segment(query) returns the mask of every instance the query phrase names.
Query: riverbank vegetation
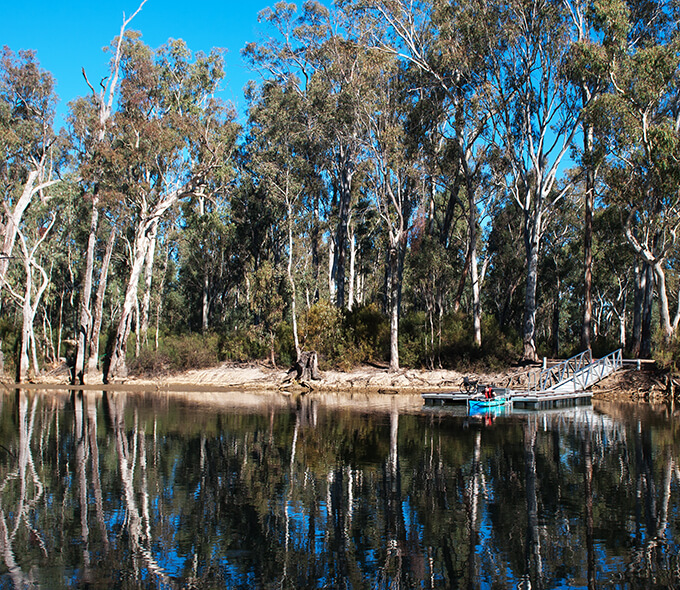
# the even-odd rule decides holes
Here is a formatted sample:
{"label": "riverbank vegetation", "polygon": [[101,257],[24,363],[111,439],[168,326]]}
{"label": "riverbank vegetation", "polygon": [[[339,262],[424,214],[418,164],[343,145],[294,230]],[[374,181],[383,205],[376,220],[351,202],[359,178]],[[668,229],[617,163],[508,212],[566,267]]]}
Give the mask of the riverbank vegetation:
{"label": "riverbank vegetation", "polygon": [[595,355],[623,346],[627,355],[677,363],[680,314],[677,231],[680,224],[680,61],[677,6],[674,2],[540,0],[425,2],[343,0],[329,7],[310,1],[299,7],[281,2],[260,14],[263,36],[241,49],[255,80],[246,88],[247,112],[240,114],[217,97],[225,76],[221,49],[195,54],[180,39],[150,48],[128,17],[109,47],[110,75],[102,81],[83,78],[84,95],[70,102],[64,126],[56,129],[54,81],[32,52],[3,48],[0,63],[0,177],[4,204],[0,234],[0,335],[5,370],[23,381],[66,356],[79,382],[101,367],[107,379],[126,377],[128,370],[149,373],[256,359],[287,366],[305,350],[316,350],[324,367],[347,368],[366,361],[391,368],[494,366],[592,349]]}

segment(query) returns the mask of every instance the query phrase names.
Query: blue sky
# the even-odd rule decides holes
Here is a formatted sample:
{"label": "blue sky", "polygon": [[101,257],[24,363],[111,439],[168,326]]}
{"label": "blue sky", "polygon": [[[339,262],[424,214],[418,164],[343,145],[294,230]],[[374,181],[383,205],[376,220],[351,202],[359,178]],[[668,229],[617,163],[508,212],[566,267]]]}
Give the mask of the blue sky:
{"label": "blue sky", "polygon": [[[63,118],[68,101],[89,92],[81,73],[83,66],[94,85],[107,74],[109,55],[102,51],[119,32],[124,15],[131,16],[137,8],[141,0],[114,0],[107,2],[79,0],[33,0],[29,5],[16,0],[4,3],[0,22],[0,45],[6,45],[16,52],[21,49],[36,49],[39,64],[54,76],[59,99],[58,116]],[[147,0],[142,10],[129,25],[129,29],[141,31],[144,42],[156,49],[170,38],[183,39],[191,50],[209,52],[214,46],[226,49],[226,77],[223,82],[221,96],[232,101],[242,114],[245,107],[243,88],[249,79],[256,79],[256,74],[247,69],[240,56],[240,51],[248,41],[257,41],[263,28],[256,22],[259,11],[274,4],[276,0],[235,1],[231,0],[203,0],[199,2],[188,2],[184,0]]]}

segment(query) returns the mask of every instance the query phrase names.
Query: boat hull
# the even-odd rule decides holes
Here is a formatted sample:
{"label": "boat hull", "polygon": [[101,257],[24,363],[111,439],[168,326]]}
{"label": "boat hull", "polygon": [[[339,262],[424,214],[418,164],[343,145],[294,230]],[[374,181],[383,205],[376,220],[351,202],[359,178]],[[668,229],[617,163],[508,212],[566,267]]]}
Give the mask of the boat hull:
{"label": "boat hull", "polygon": [[470,399],[468,403],[471,410],[472,409],[479,410],[504,406],[509,400],[504,396],[500,396],[490,399]]}

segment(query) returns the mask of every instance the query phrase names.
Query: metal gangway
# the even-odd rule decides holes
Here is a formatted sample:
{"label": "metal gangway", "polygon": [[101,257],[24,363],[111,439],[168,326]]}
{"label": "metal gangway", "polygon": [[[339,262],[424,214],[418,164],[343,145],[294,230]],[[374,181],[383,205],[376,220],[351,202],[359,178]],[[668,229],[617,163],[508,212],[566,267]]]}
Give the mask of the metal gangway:
{"label": "metal gangway", "polygon": [[602,358],[593,360],[591,351],[588,350],[555,365],[529,375],[529,391],[535,393],[540,392],[558,394],[585,391],[598,382],[604,379],[622,367],[622,350],[619,349]]}

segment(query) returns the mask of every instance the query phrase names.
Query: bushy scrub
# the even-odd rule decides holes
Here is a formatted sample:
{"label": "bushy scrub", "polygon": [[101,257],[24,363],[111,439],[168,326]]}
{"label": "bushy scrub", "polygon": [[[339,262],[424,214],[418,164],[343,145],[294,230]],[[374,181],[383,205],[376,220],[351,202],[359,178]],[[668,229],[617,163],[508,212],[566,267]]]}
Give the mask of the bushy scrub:
{"label": "bushy scrub", "polygon": [[131,374],[143,376],[169,374],[214,366],[219,363],[219,336],[210,332],[210,334],[189,334],[164,337],[160,342],[157,350],[150,346],[142,348],[138,357],[130,362],[129,370]]}
{"label": "bushy scrub", "polygon": [[268,355],[269,343],[264,340],[259,332],[251,327],[246,329],[234,329],[223,332],[220,336],[220,357],[224,360],[236,362],[246,362],[256,359],[264,359]]}
{"label": "bushy scrub", "polygon": [[348,343],[343,333],[342,312],[330,303],[325,301],[319,301],[299,317],[299,332],[301,345],[304,350],[316,351],[319,355],[320,369],[325,369],[343,364],[341,360],[346,355],[349,348]]}
{"label": "bushy scrub", "polygon": [[352,311],[345,313],[344,327],[355,348],[354,356],[360,358],[359,362],[384,361],[389,353],[390,334],[389,329],[389,320],[386,315],[382,313],[376,304],[355,307]]}

